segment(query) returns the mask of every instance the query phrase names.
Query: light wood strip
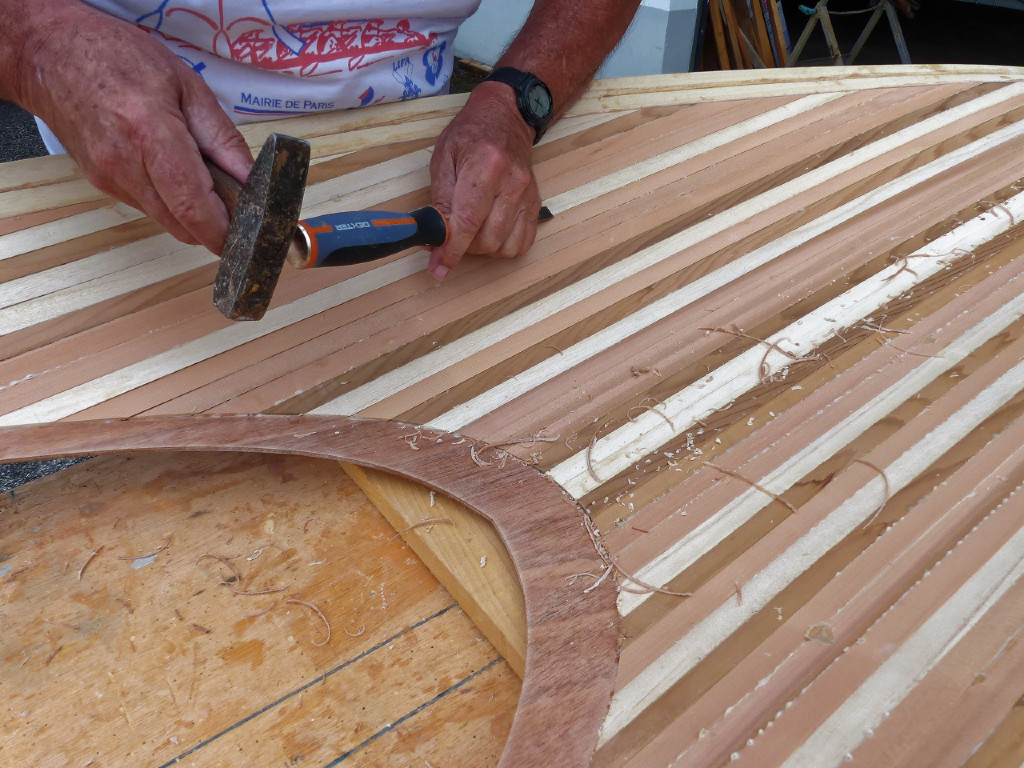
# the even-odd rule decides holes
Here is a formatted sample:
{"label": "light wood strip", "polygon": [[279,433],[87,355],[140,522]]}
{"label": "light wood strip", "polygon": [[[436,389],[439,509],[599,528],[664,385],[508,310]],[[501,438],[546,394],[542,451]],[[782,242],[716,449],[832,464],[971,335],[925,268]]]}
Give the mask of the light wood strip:
{"label": "light wood strip", "polygon": [[47,247],[89,234],[142,218],[142,213],[121,203],[113,203],[102,208],[72,215],[63,219],[61,227],[57,228],[51,224],[42,224],[0,236],[0,261]]}
{"label": "light wood strip", "polygon": [[[525,674],[527,640],[525,607],[514,565],[492,526],[485,520],[454,500],[393,476],[352,465],[344,465],[347,472],[441,582],[447,586],[457,601],[520,677]],[[409,444],[416,445],[419,439],[412,437]],[[501,460],[495,457],[480,461]]]}

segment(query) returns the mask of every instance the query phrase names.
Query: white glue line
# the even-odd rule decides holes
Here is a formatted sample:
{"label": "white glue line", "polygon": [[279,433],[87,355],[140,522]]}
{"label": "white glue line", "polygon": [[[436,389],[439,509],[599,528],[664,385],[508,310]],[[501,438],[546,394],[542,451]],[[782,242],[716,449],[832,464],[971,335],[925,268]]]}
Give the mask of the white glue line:
{"label": "white glue line", "polygon": [[543,322],[566,307],[586,300],[609,285],[622,281],[710,237],[733,228],[746,220],[860,165],[944,126],[959,121],[967,115],[1024,94],[1023,83],[1007,87],[965,103],[892,134],[720,213],[535,302],[379,377],[315,409],[311,413],[326,415],[353,415],[502,341],[526,327]]}
{"label": "white glue line", "polygon": [[0,417],[0,427],[55,421],[82,411],[180,370],[327,310],[384,286],[420,272],[426,268],[427,255],[421,251],[304,297],[268,312],[259,323],[232,323],[216,331],[24,407]]}
{"label": "white glue line", "polygon": [[723,408],[760,384],[765,376],[777,374],[833,336],[838,329],[855,325],[882,306],[946,267],[956,251],[970,252],[1008,230],[1012,221],[1024,219],[1024,193],[1007,200],[1003,206],[1008,216],[985,213],[955,228],[907,257],[905,265],[894,264],[874,275],[768,338],[769,350],[760,344],[750,348],[698,381],[664,400],[663,408],[656,413],[647,411],[550,470],[548,474],[575,498],[580,498],[669,441],[681,435],[696,422]]}
{"label": "white glue line", "polygon": [[[996,312],[986,316],[975,326],[957,337],[936,356],[925,359],[910,372],[839,423],[790,456],[779,466],[755,482],[773,494],[782,494],[801,478],[842,449],[937,377],[950,369],[1024,315],[1024,293],[1020,293]],[[637,571],[637,577],[647,583],[664,586],[751,519],[772,500],[761,491],[750,487],[667,550]],[[652,594],[620,593],[618,604],[621,615],[625,615],[643,604]]]}
{"label": "white glue line", "polygon": [[755,614],[766,607],[783,590],[872,515],[880,503],[912,482],[922,470],[940,458],[982,422],[1018,394],[1024,384],[1024,365],[1022,361],[888,465],[882,468],[888,483],[875,476],[743,585],[743,605],[730,596],[613,696],[608,717],[602,727],[599,744],[603,745],[676,683]]}
{"label": "white glue line", "polygon": [[816,768],[823,765],[839,765],[911,692],[1024,575],[1024,561],[1021,556],[1024,546],[1024,527],[1018,531],[897,649],[880,666],[853,694],[849,696],[785,762],[782,768]]}
{"label": "white glue line", "polygon": [[893,197],[963,162],[1024,134],[1024,121],[1011,125],[928,163],[869,192],[753,251],[723,267],[675,291],[555,355],[508,379],[432,420],[426,426],[445,431],[459,430],[503,405],[608,349],[742,276]]}

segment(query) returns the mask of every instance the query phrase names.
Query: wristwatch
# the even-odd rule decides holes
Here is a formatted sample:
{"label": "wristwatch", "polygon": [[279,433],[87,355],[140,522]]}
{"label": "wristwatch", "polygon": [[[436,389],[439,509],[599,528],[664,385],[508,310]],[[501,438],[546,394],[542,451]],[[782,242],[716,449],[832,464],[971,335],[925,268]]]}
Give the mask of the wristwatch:
{"label": "wristwatch", "polygon": [[536,130],[534,145],[540,141],[552,118],[553,112],[553,100],[550,91],[544,82],[531,73],[510,67],[501,67],[492,71],[484,80],[500,82],[512,87],[516,94],[518,108],[526,123]]}

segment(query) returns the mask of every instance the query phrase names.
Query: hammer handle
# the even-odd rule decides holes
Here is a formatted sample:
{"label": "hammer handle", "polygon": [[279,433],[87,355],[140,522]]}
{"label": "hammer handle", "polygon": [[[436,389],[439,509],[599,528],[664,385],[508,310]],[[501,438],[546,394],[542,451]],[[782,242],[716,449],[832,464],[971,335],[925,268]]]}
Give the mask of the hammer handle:
{"label": "hammer handle", "polygon": [[242,189],[242,184],[233,177],[204,157],[205,163],[214,183],[214,190],[224,203],[228,213],[229,220],[234,216],[239,195]]}

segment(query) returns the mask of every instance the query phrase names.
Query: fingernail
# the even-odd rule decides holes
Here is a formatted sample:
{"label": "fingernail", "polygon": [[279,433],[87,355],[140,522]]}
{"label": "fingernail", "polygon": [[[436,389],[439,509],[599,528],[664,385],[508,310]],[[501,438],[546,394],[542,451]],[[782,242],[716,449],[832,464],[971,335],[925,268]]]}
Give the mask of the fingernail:
{"label": "fingernail", "polygon": [[451,270],[442,264],[438,264],[430,270],[433,277],[437,280],[444,280]]}

